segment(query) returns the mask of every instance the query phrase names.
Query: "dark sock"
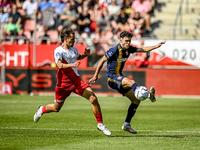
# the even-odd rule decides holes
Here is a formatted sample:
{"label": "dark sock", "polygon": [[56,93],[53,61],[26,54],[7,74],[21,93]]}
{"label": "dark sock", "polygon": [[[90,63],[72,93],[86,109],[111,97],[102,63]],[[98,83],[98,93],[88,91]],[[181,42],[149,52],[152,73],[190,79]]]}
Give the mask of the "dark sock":
{"label": "dark sock", "polygon": [[133,103],[131,103],[128,109],[127,116],[125,122],[129,122],[130,123],[132,118],[135,114],[136,110],[139,105],[137,105]]}
{"label": "dark sock", "polygon": [[135,90],[138,85],[135,83],[130,87],[133,89],[134,92]]}

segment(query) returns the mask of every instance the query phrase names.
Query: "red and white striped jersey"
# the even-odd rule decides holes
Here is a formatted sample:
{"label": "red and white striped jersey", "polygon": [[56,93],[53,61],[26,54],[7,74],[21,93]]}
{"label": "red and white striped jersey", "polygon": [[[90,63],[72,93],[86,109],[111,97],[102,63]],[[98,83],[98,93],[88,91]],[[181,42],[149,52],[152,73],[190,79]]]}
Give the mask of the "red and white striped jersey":
{"label": "red and white striped jersey", "polygon": [[[80,55],[76,47],[71,47],[68,49],[66,49],[61,46],[58,46],[54,51],[54,57],[56,65],[59,59],[60,60],[64,63],[68,64],[75,63],[78,56]],[[76,67],[69,67],[71,68],[63,69],[58,69],[57,67],[58,72],[57,73],[57,82],[58,86],[65,86],[71,84],[72,84],[77,80],[77,76],[79,78],[80,75],[79,75]]]}

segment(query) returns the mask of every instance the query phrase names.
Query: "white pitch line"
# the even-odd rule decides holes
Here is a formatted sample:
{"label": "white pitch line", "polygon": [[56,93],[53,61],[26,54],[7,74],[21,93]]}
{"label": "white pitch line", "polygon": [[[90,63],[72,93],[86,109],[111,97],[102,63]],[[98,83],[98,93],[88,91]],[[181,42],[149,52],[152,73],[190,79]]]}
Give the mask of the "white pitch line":
{"label": "white pitch line", "polygon": [[[0,129],[5,130],[11,129],[12,131],[12,129],[15,130],[49,130],[49,131],[53,130],[68,131],[82,131],[80,130],[85,131],[96,131],[96,129],[66,129],[50,128],[32,128],[16,127],[0,127]],[[200,131],[179,131],[181,130],[177,131],[170,130],[172,131],[168,130],[164,131],[158,130],[138,130],[136,131],[143,132],[151,132],[166,133],[200,133]],[[109,130],[112,131],[124,131],[122,130]]]}

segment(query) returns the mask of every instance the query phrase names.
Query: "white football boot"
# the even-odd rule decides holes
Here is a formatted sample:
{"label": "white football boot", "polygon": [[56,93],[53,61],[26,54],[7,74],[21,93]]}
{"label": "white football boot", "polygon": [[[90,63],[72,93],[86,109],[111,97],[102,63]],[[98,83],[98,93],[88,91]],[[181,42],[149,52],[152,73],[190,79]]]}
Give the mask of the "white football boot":
{"label": "white football boot", "polygon": [[98,130],[103,131],[104,134],[108,136],[112,135],[111,134],[111,133],[106,127],[104,124],[98,124],[97,127]]}
{"label": "white football boot", "polygon": [[156,100],[155,95],[155,88],[152,86],[150,89],[150,90],[148,98],[153,102],[157,101]]}
{"label": "white football boot", "polygon": [[42,110],[43,106],[39,106],[38,110],[37,111],[34,116],[34,122],[36,122],[37,123],[42,115],[43,115]]}
{"label": "white football boot", "polygon": [[127,131],[133,134],[137,134],[137,131],[136,131],[132,129],[130,124],[126,124],[128,125],[124,125],[122,126],[122,130]]}

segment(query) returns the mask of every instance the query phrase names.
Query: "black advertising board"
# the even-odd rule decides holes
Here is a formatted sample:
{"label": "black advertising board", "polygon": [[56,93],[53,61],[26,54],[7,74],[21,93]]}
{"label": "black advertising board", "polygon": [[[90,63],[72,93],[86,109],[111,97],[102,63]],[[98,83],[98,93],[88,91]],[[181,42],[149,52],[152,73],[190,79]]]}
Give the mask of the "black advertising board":
{"label": "black advertising board", "polygon": [[[13,84],[13,93],[19,93],[40,92],[54,92],[55,87],[56,83],[56,75],[57,71],[56,69],[48,68],[30,68],[32,69],[24,68],[7,68],[6,71],[6,81],[11,81]],[[98,80],[94,83],[89,83],[89,79],[92,78],[93,75],[95,71],[94,67],[90,69],[86,69],[86,70],[82,69],[78,71],[82,80],[87,83],[90,84],[94,92],[118,92],[116,91],[111,89],[107,84],[106,74],[106,70],[103,70],[100,72]],[[145,82],[146,76],[146,72],[144,71],[124,71],[123,74],[129,78],[135,80],[138,85],[144,85],[145,87],[146,80]]]}

